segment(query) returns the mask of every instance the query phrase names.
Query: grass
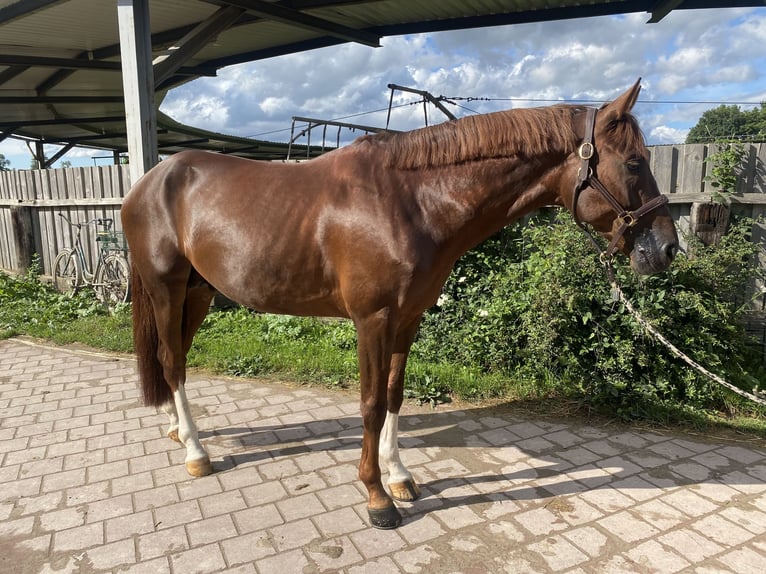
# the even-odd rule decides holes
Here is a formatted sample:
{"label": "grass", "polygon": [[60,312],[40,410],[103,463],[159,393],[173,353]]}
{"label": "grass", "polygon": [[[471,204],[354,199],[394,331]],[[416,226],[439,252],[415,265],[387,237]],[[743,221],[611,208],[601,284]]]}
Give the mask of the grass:
{"label": "grass", "polygon": [[[320,384],[330,388],[351,388],[359,385],[355,330],[349,321],[304,318],[258,314],[241,308],[211,311],[194,340],[188,359],[188,366],[217,373],[245,377],[280,377],[307,384]],[[594,408],[587,400],[569,393],[553,375],[545,377],[513,377],[495,372],[486,372],[468,365],[429,361],[424,345],[416,340],[409,362],[405,384],[407,398],[434,405],[451,400],[480,404],[510,403],[541,415],[571,419],[575,417],[608,422],[614,418],[611,414]],[[32,276],[13,278],[0,273],[0,338],[22,335],[45,339],[61,345],[78,344],[118,353],[132,353],[130,306],[123,306],[110,315],[87,292],[70,299],[55,293]],[[683,405],[665,404],[647,404],[637,424],[666,428],[683,428],[694,432],[733,433],[766,438],[766,423],[763,416],[733,396],[728,414],[699,411]]]}

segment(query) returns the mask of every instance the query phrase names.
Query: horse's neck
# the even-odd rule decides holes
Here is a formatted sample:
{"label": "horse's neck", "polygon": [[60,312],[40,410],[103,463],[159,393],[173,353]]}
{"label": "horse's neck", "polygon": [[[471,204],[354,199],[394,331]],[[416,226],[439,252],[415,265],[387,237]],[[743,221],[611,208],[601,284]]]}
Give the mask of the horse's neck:
{"label": "horse's neck", "polygon": [[544,162],[515,159],[499,159],[474,162],[435,170],[425,176],[418,187],[417,192],[429,229],[433,230],[435,239],[457,257],[509,223],[545,205],[557,203],[558,199],[556,191],[560,169]]}

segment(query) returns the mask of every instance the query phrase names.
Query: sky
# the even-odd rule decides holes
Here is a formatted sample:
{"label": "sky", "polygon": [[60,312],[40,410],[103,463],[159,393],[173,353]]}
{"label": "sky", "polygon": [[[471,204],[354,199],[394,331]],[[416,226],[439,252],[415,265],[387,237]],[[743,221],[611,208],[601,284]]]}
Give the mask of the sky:
{"label": "sky", "polygon": [[[641,77],[643,89],[634,110],[650,145],[681,143],[705,110],[724,104],[738,104],[744,110],[766,100],[766,8],[674,10],[658,24],[646,24],[649,14],[645,13],[381,38],[381,48],[347,44],[219,69],[217,78],[201,78],[169,91],[159,109],[179,122],[221,133],[275,141],[289,141],[292,116],[339,120],[384,128],[390,94],[387,84],[393,83],[457,99],[445,104],[457,117],[512,108],[585,101],[595,104],[614,99]],[[414,94],[396,92],[390,123],[392,129],[413,129],[425,125],[423,106]],[[5,140],[0,149],[14,168],[28,169],[31,157],[23,143]],[[75,165],[94,165],[93,156],[109,155],[103,151],[76,149],[61,158]],[[432,106],[426,111],[431,125],[447,118]],[[342,131],[341,141],[349,142],[361,132]],[[333,145],[338,130],[329,129],[328,144]],[[321,142],[321,132],[314,132],[311,144]],[[54,154],[57,146],[49,146],[48,156]]]}

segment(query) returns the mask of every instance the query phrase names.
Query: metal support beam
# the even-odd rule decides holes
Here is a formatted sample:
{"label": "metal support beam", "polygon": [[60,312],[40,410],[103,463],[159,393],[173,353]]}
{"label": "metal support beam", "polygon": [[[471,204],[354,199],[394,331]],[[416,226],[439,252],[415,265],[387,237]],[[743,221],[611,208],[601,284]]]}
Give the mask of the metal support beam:
{"label": "metal support beam", "polygon": [[252,13],[270,20],[286,23],[290,25],[329,35],[347,41],[355,42],[373,47],[380,47],[380,35],[352,28],[299,11],[284,7],[278,4],[261,0],[225,0],[226,4],[243,8]]}
{"label": "metal support beam", "polygon": [[46,169],[47,169],[55,163],[58,159],[64,155],[74,147],[75,143],[70,142],[65,145],[59,150],[50,158],[45,159],[44,164],[41,166]]}
{"label": "metal support beam", "polygon": [[126,121],[128,134],[129,168],[131,183],[135,184],[142,175],[158,162],[157,126],[156,113],[154,102],[154,82],[152,66],[152,51],[149,18],[149,0],[118,0],[118,15]]}
{"label": "metal support beam", "polygon": [[206,45],[213,38],[233,24],[245,11],[240,8],[230,6],[220,9],[206,20],[200,23],[192,30],[171,47],[168,55],[157,58],[154,64],[154,79],[155,87],[159,86],[181,68],[184,63]]}
{"label": "metal support beam", "polygon": [[455,115],[444,106],[441,102],[441,98],[434,97],[433,95],[426,91],[393,84],[388,84],[388,89],[403,91],[420,95],[435,106],[451,120],[457,119]]}
{"label": "metal support beam", "polygon": [[[0,54],[0,65],[26,69],[30,67],[38,67],[57,68],[61,71],[70,70],[95,70],[119,72],[121,68],[120,62],[74,58],[64,58],[29,56],[9,55]],[[177,66],[173,72],[188,76],[206,76],[213,77],[217,74],[215,68],[205,67],[187,67]]]}
{"label": "metal support beam", "polygon": [[26,0],[23,2],[14,2],[0,10],[0,25],[6,24],[14,20],[28,15],[36,11],[44,9],[52,5],[60,3],[67,0]]}
{"label": "metal support beam", "polygon": [[71,125],[77,125],[97,123],[103,123],[124,122],[124,116],[95,116],[93,117],[66,117],[37,120],[32,120],[21,122],[10,122],[0,121],[0,130],[11,129],[9,128],[18,129],[23,127],[42,126]]}
{"label": "metal support beam", "polygon": [[683,0],[658,0],[650,9],[652,16],[646,23],[658,23],[668,14],[683,3]]}

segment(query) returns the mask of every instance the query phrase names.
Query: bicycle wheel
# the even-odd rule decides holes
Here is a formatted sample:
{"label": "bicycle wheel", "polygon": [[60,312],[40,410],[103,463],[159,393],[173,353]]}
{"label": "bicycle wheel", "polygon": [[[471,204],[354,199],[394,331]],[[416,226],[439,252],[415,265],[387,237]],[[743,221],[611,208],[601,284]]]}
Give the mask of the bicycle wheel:
{"label": "bicycle wheel", "polygon": [[94,282],[94,289],[99,300],[107,306],[111,308],[118,304],[127,302],[129,297],[129,271],[128,264],[124,257],[115,253],[106,257],[103,263],[98,270]]}
{"label": "bicycle wheel", "polygon": [[76,254],[73,250],[65,247],[56,257],[53,264],[53,283],[56,290],[63,294],[72,295],[77,289],[81,282],[80,268],[78,262]]}

